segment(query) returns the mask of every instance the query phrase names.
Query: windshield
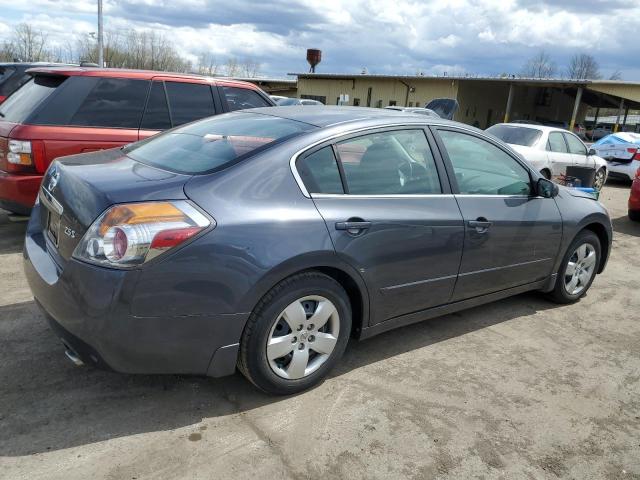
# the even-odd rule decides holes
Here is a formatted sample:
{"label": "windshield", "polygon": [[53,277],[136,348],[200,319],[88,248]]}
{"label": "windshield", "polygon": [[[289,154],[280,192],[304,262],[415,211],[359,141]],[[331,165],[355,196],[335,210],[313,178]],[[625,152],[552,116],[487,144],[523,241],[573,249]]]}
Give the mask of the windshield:
{"label": "windshield", "polygon": [[537,129],[517,126],[499,125],[494,125],[486,130],[486,132],[491,134],[508,144],[527,146],[529,147],[534,145],[538,141],[543,132]]}
{"label": "windshield", "polygon": [[0,120],[10,121],[16,123],[23,123],[27,118],[67,77],[36,76],[25,84],[11,95],[0,107]]}
{"label": "windshield", "polygon": [[280,106],[300,105],[301,103],[299,99],[295,98],[284,98],[277,101],[277,105]]}
{"label": "windshield", "polygon": [[235,112],[205,119],[155,136],[125,148],[125,152],[129,157],[148,165],[184,174],[205,174],[226,167],[280,142],[316,128],[311,125],[283,118],[252,113]]}

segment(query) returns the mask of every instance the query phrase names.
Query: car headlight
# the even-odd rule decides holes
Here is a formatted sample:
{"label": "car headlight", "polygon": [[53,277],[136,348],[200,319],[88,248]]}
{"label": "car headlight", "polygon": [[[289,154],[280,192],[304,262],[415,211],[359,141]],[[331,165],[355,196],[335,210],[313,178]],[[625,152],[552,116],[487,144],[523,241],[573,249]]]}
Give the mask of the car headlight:
{"label": "car headlight", "polygon": [[182,244],[200,233],[211,225],[211,221],[187,201],[165,201],[123,204],[112,206],[99,217],[91,226],[75,249],[72,257],[99,265],[120,268],[131,268],[144,263]]}

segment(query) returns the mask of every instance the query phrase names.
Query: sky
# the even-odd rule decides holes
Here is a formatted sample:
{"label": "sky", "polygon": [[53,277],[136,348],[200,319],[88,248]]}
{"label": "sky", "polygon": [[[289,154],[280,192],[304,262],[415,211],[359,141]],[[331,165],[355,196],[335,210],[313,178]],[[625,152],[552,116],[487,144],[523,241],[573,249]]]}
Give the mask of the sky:
{"label": "sky", "polygon": [[[317,48],[323,51],[323,59],[316,71],[328,73],[360,73],[365,67],[369,73],[387,74],[464,75],[482,75],[517,74],[527,59],[544,49],[557,63],[560,75],[564,72],[571,56],[576,53],[590,53],[596,58],[605,77],[619,69],[624,80],[640,81],[640,43],[638,39],[640,12],[640,0],[389,0],[269,0],[104,0],[105,30],[129,29],[161,31],[181,54],[196,63],[200,53],[209,52],[222,64],[229,58],[249,58],[260,63],[260,73],[266,76],[285,77],[288,72],[307,72],[306,48]],[[8,38],[17,23],[26,22],[45,32],[50,42],[59,44],[88,38],[88,33],[97,31],[97,0],[0,0],[0,41]]]}

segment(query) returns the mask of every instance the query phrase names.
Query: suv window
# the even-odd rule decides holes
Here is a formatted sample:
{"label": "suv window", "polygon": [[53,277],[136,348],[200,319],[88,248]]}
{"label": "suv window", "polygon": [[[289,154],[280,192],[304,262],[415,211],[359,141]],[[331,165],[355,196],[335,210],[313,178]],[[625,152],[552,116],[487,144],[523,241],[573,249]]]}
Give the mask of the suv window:
{"label": "suv window", "polygon": [[564,139],[563,135],[559,132],[550,132],[547,145],[547,150],[549,151],[561,153],[568,153],[567,146]]}
{"label": "suv window", "polygon": [[171,121],[169,115],[169,111],[163,83],[161,82],[153,81],[152,86],[140,129],[159,130],[163,130],[171,128]]}
{"label": "suv window", "polygon": [[518,162],[504,151],[484,139],[458,132],[442,130],[439,132],[454,170],[460,193],[475,195],[529,195],[531,191],[529,172]]}
{"label": "suv window", "polygon": [[47,98],[65,81],[67,77],[36,76],[11,95],[0,107],[0,118],[3,120],[16,123],[21,123],[25,122],[38,106]]}
{"label": "suv window", "polygon": [[69,121],[69,125],[80,126],[123,128],[138,129],[142,115],[149,82],[145,80],[140,80],[109,78],[101,78],[89,93]]}
{"label": "suv window", "polygon": [[567,142],[570,153],[574,154],[587,155],[587,150],[584,144],[576,137],[574,135],[565,133],[564,136]]}
{"label": "suv window", "polygon": [[223,86],[222,88],[226,98],[228,106],[230,111],[252,108],[272,106],[260,94],[253,90],[245,88]]}
{"label": "suv window", "polygon": [[332,147],[328,146],[321,149],[297,161],[296,166],[301,178],[309,193],[343,194],[344,192],[338,167]]}
{"label": "suv window", "polygon": [[338,143],[337,148],[344,172],[348,193],[363,195],[398,194],[433,194],[442,193],[441,187],[434,159],[423,130],[396,130],[365,135]]}
{"label": "suv window", "polygon": [[11,92],[8,87],[9,82],[8,81],[10,77],[14,74],[15,68],[7,66],[0,66],[0,96],[8,96]]}
{"label": "suv window", "polygon": [[165,85],[171,111],[171,118],[174,126],[180,125],[211,116],[216,114],[212,92],[209,84],[202,84],[179,82],[165,82]]}

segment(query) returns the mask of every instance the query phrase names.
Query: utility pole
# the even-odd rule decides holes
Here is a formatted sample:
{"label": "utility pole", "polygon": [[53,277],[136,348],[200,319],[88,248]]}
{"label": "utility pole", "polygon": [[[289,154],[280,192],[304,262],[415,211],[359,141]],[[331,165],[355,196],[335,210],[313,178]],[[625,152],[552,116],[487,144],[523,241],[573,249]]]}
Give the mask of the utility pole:
{"label": "utility pole", "polygon": [[98,63],[100,68],[104,68],[104,55],[103,34],[103,21],[102,4],[102,0],[98,0]]}

